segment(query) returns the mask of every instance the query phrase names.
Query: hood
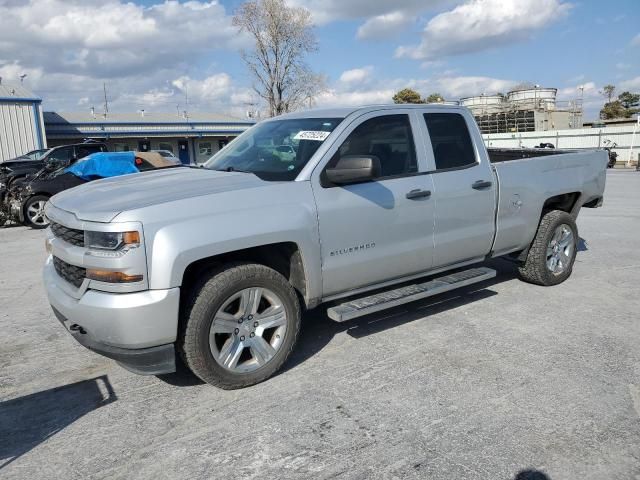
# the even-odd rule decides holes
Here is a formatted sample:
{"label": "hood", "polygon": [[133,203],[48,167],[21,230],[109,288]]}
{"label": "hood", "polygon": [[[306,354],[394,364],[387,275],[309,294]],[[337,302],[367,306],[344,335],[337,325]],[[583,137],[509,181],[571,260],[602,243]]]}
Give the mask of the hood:
{"label": "hood", "polygon": [[42,160],[34,160],[27,157],[19,157],[14,159],[6,160],[0,163],[0,167],[4,167],[13,168],[25,166],[32,166],[37,167],[45,164]]}
{"label": "hood", "polygon": [[94,181],[60,193],[51,198],[51,203],[56,207],[72,213],[80,220],[100,222],[110,222],[121,212],[179,200],[235,190],[240,190],[263,186],[267,183],[252,174],[233,172],[222,172],[196,168],[177,167],[164,170],[129,175]]}

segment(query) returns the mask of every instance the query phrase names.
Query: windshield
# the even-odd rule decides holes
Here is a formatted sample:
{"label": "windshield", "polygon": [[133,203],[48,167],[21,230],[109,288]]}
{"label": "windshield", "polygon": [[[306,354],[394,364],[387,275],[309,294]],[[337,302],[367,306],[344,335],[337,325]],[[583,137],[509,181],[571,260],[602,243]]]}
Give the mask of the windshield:
{"label": "windshield", "polygon": [[223,171],[239,171],[253,173],[264,180],[273,181],[293,181],[327,137],[343,119],[339,118],[303,118],[301,119],[273,120],[260,123],[249,129],[204,164],[204,168]]}

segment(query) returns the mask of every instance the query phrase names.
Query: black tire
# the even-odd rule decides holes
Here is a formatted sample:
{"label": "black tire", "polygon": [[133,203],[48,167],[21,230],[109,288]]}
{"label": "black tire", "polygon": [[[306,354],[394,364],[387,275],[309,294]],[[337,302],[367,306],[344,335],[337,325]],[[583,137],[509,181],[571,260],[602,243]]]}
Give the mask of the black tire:
{"label": "black tire", "polygon": [[[559,284],[563,282],[571,275],[577,252],[578,232],[574,218],[566,212],[558,210],[548,211],[542,218],[536,234],[528,252],[526,260],[523,265],[519,267],[519,273],[522,280],[531,283],[544,286],[550,286]],[[568,264],[561,273],[554,273],[547,267],[547,249],[557,228],[562,225],[566,225],[570,228],[573,235],[573,242]]]}
{"label": "black tire", "polygon": [[[269,378],[279,370],[291,354],[298,340],[301,324],[301,310],[297,295],[291,285],[280,273],[263,265],[246,263],[233,263],[211,273],[192,288],[181,314],[181,330],[178,342],[178,349],[185,364],[198,377],[209,384],[225,389],[236,389],[256,384]],[[255,370],[241,373],[229,371],[216,361],[209,344],[209,335],[214,317],[226,300],[242,289],[260,287],[268,289],[278,296],[286,313],[286,329],[282,343],[271,359]]]}
{"label": "black tire", "polygon": [[49,197],[42,195],[34,195],[25,202],[23,211],[24,213],[24,220],[23,224],[30,227],[34,229],[46,229],[49,225],[49,221],[45,218],[47,217],[43,217],[42,223],[32,221],[30,217],[29,212],[30,208],[39,202],[43,202],[46,203],[49,199]]}

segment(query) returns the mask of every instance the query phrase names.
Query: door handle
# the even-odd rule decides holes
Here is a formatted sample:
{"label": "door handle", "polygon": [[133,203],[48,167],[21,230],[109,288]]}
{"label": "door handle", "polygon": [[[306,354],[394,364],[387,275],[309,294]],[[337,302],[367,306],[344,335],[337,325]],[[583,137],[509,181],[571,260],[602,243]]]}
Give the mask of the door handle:
{"label": "door handle", "polygon": [[429,190],[414,189],[407,193],[406,196],[407,199],[413,199],[426,198],[431,196],[431,191]]}
{"label": "door handle", "polygon": [[484,189],[488,188],[492,186],[492,182],[490,181],[478,180],[472,184],[472,188],[478,190]]}

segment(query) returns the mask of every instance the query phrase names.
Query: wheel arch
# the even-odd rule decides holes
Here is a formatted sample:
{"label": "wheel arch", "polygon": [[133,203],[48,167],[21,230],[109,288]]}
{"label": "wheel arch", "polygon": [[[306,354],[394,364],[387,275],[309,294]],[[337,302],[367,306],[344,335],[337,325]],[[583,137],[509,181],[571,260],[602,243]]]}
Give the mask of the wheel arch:
{"label": "wheel arch", "polygon": [[185,268],[182,278],[181,288],[187,291],[204,275],[211,271],[219,268],[226,264],[237,262],[247,262],[256,263],[274,269],[286,278],[298,294],[300,298],[307,307],[313,306],[313,300],[309,299],[308,279],[302,253],[298,243],[287,241],[240,249],[206,257],[193,261]]}
{"label": "wheel arch", "polygon": [[542,207],[540,215],[540,221],[544,215],[550,211],[555,210],[560,210],[573,215],[579,207],[579,200],[583,192],[576,191],[559,194],[552,196],[546,199]]}

